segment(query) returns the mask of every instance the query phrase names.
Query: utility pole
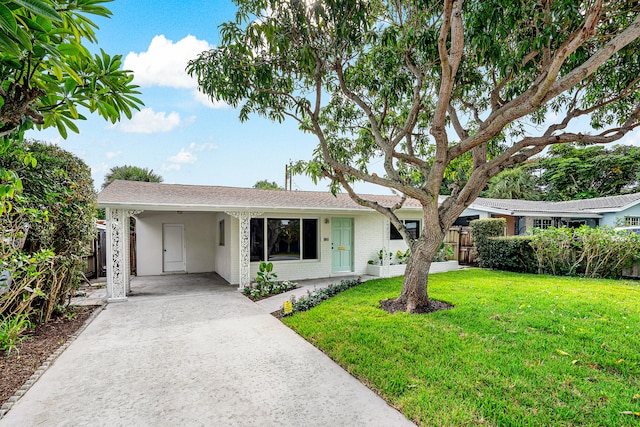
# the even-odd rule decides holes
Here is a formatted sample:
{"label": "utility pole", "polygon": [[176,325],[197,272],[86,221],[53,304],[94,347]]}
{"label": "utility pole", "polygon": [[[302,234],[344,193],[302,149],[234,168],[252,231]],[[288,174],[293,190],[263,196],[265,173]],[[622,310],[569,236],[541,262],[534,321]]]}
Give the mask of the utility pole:
{"label": "utility pole", "polygon": [[292,170],[289,166],[289,164],[285,164],[285,182],[284,189],[290,191],[292,191]]}

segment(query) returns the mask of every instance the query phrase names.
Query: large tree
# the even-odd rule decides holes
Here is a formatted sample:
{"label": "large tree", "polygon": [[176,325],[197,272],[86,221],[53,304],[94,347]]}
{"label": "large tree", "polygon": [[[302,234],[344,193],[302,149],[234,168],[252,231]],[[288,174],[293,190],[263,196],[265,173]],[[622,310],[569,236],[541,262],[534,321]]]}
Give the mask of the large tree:
{"label": "large tree", "polygon": [[[240,107],[241,121],[255,113],[279,121],[292,117],[303,131],[316,135],[319,145],[314,159],[305,164],[309,174],[331,178],[334,192],[340,185],[356,202],[386,215],[412,248],[400,297],[392,304],[413,312],[428,307],[427,277],[430,264],[451,224],[477,197],[489,179],[506,168],[524,162],[550,145],[564,142],[605,143],[618,140],[639,125],[640,105],[640,19],[638,2],[595,0],[583,1],[441,0],[325,0],[314,2],[287,0],[238,0],[237,20],[221,25],[221,44],[190,62],[189,71],[198,77],[200,89],[215,99]],[[380,185],[415,199],[423,206],[421,238],[413,240],[395,213],[402,203],[387,207],[357,194],[351,185],[356,179]],[[438,196],[444,177],[451,181],[451,194],[439,204]],[[576,131],[573,122],[586,117],[592,128]],[[373,173],[370,161],[381,159],[385,173]]]}
{"label": "large tree", "polygon": [[640,147],[620,145],[609,148],[600,145],[594,146],[580,147],[573,144],[561,144],[551,148],[546,156],[537,161],[536,165],[540,173],[539,183],[544,189],[546,200],[569,200],[608,196],[640,191]]}

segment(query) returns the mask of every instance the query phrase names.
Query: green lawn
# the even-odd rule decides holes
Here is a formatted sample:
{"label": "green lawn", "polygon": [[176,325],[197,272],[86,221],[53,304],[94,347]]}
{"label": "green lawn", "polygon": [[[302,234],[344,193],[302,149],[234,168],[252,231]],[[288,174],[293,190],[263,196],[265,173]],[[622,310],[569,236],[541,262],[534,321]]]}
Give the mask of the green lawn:
{"label": "green lawn", "polygon": [[379,308],[379,301],[399,295],[402,278],[373,280],[351,289],[308,311],[283,319],[285,323],[322,350],[419,425],[582,426],[640,426],[640,416],[621,413],[626,411],[640,412],[640,283],[633,282],[527,275],[472,269],[432,275],[429,280],[429,296],[453,304],[456,308],[424,315],[388,314]]}

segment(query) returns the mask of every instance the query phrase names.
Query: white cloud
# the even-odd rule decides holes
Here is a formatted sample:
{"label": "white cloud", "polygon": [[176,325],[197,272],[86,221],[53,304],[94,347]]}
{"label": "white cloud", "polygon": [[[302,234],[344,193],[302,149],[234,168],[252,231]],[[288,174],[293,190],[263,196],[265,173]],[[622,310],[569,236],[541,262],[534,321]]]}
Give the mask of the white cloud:
{"label": "white cloud", "polygon": [[183,148],[175,155],[168,158],[167,160],[172,163],[181,164],[192,164],[197,161],[197,157],[192,152],[188,151]]}
{"label": "white cloud", "polygon": [[147,51],[138,53],[131,52],[126,56],[123,67],[134,72],[135,78],[135,83],[141,86],[160,86],[176,88],[197,88],[197,81],[186,73],[187,62],[194,59],[201,53],[212,48],[208,42],[189,35],[175,43],[162,35],[157,35],[152,40]]}
{"label": "white cloud", "polygon": [[158,133],[170,131],[181,124],[181,120],[180,115],[176,112],[172,112],[167,115],[165,112],[154,112],[152,108],[145,108],[134,114],[131,120],[122,122],[119,127],[122,131],[130,133]]}
{"label": "white cloud", "polygon": [[105,153],[105,155],[107,159],[111,159],[116,157],[122,154],[122,152],[120,151],[109,151]]}
{"label": "white cloud", "polygon": [[210,151],[215,150],[219,147],[215,144],[211,143],[197,144],[193,142],[189,145],[189,149],[192,151],[198,152],[205,151]]}

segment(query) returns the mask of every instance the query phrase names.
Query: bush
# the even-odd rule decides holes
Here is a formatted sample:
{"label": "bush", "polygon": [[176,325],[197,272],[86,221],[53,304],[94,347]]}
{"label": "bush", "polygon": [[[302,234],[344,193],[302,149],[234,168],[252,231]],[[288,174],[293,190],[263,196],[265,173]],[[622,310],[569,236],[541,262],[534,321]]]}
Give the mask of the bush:
{"label": "bush", "polygon": [[[7,270],[12,278],[13,287],[0,298],[0,316],[24,313],[38,321],[47,322],[55,311],[68,302],[68,297],[80,284],[83,260],[95,235],[95,193],[89,168],[82,160],[54,145],[32,141],[24,143],[24,148],[37,163],[25,167],[22,157],[10,153],[0,158],[0,167],[17,171],[23,184],[22,196],[14,200],[14,209],[0,216],[3,238],[0,242],[0,272]],[[16,238],[20,240],[20,245],[15,245]]]}
{"label": "bush", "polygon": [[284,309],[282,309],[282,315],[287,316],[299,311],[306,311],[337,294],[362,283],[360,277],[353,279],[345,279],[336,284],[331,284],[327,287],[307,291],[307,294],[298,298],[294,296],[291,297],[292,309],[292,313],[284,313]]}
{"label": "bush", "polygon": [[492,268],[484,264],[495,257],[491,254],[492,246],[488,243],[491,238],[503,236],[506,225],[506,220],[503,218],[492,219],[480,219],[471,221],[470,225],[472,229],[474,245],[478,254],[477,261],[481,267]]}
{"label": "bush", "polygon": [[486,241],[484,255],[482,260],[482,266],[486,268],[525,273],[535,273],[538,269],[538,265],[536,261],[536,256],[531,245],[532,236],[507,236],[490,238]]}
{"label": "bush", "polygon": [[296,283],[287,281],[275,282],[271,281],[267,283],[263,282],[258,282],[252,285],[247,286],[242,290],[243,294],[247,296],[254,301],[260,300],[270,296],[282,293],[298,288],[298,284]]}
{"label": "bush", "polygon": [[640,236],[616,229],[582,226],[578,229],[560,228],[550,228],[542,230],[535,230],[531,244],[536,254],[539,272],[555,275],[577,275],[593,278],[621,278],[622,269],[637,260],[640,249]]}

